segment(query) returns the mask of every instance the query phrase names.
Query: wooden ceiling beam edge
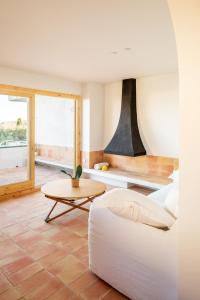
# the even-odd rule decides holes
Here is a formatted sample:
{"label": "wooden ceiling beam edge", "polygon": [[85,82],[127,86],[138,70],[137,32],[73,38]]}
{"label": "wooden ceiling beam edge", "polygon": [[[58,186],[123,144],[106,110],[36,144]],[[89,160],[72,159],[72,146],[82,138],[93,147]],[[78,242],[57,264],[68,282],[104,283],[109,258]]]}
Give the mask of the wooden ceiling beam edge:
{"label": "wooden ceiling beam edge", "polygon": [[37,95],[41,95],[53,97],[61,97],[70,99],[79,100],[82,98],[80,97],[82,96],[73,94],[61,92],[57,92],[46,90],[35,89],[22,87],[10,85],[0,84],[0,89],[5,91],[20,92],[18,91],[34,95],[39,94]]}

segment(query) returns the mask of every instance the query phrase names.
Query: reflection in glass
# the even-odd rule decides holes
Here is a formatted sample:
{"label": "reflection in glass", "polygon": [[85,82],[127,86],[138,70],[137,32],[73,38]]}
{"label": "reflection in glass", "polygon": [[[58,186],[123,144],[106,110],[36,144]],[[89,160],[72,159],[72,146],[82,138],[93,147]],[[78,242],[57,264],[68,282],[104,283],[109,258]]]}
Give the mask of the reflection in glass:
{"label": "reflection in glass", "polygon": [[28,176],[28,142],[27,144],[28,136],[28,98],[24,97],[12,96],[4,95],[0,95],[0,186],[4,185],[21,182],[29,179]]}

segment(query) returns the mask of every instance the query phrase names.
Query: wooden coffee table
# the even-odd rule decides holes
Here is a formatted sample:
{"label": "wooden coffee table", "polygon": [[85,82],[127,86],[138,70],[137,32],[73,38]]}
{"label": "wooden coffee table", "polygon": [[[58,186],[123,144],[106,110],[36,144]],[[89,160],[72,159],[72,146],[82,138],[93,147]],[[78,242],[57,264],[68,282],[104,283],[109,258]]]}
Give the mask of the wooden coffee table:
{"label": "wooden coffee table", "polygon": [[[54,181],[50,182],[44,185],[41,190],[45,195],[45,197],[55,201],[55,203],[48,214],[45,220],[47,223],[73,210],[78,209],[83,210],[88,212],[90,210],[82,206],[89,202],[92,202],[94,198],[102,194],[107,190],[105,184],[88,179],[80,179],[80,186],[77,188],[73,188],[71,185],[71,179],[61,179]],[[71,206],[69,209],[51,218],[49,217],[58,203],[62,203]],[[79,200],[78,202],[77,204],[77,200]]]}

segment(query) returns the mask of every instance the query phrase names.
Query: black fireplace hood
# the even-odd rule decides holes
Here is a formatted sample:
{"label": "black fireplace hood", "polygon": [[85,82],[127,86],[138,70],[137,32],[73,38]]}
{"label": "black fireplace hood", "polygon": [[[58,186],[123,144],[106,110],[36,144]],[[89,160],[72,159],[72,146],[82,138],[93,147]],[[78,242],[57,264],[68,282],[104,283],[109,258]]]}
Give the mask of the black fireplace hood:
{"label": "black fireplace hood", "polygon": [[127,79],[123,80],[122,91],[122,97],[121,112],[119,122],[115,133],[113,137],[107,147],[105,148],[104,153],[120,155],[129,156],[136,156],[145,155],[146,151],[143,145],[140,135],[138,127],[137,119],[136,100],[136,79]]}

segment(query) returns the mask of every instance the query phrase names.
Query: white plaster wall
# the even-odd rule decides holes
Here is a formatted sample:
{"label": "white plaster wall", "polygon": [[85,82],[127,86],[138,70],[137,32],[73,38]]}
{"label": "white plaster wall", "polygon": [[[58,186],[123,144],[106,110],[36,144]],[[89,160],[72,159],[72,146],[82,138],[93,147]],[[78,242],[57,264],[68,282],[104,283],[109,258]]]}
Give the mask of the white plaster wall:
{"label": "white plaster wall", "polygon": [[120,115],[121,108],[122,88],[122,81],[118,81],[113,83],[107,84],[105,86],[105,96],[104,117],[104,142],[103,149],[107,146],[113,136],[114,133],[117,127]]}
{"label": "white plaster wall", "polygon": [[89,90],[91,102],[90,109],[90,124],[91,128],[90,137],[90,151],[95,151],[102,150],[103,142],[104,119],[104,87],[102,84],[94,83],[90,83],[89,86]]}
{"label": "white plaster wall", "polygon": [[82,129],[81,136],[82,134],[82,139],[81,143],[82,147],[81,147],[83,151],[90,151],[90,97],[87,84],[83,84],[82,87]]}
{"label": "white plaster wall", "polygon": [[[148,154],[173,157],[178,157],[178,109],[179,111],[178,102],[178,75],[175,73],[141,78],[137,79],[137,101],[138,121],[140,133],[144,144]],[[105,115],[104,138],[104,147],[109,143],[116,129],[119,120],[121,105],[122,81],[118,81],[110,84],[105,85]]]}
{"label": "white plaster wall", "polygon": [[179,230],[179,276],[178,280],[179,288],[179,300],[200,300],[200,286],[199,282],[200,274],[200,191],[199,187],[200,171],[200,157],[199,153],[200,147],[200,36],[199,32],[200,24],[200,0],[168,0],[169,6],[174,24],[178,55],[179,69],[180,113],[180,207]]}
{"label": "white plaster wall", "polygon": [[82,114],[83,118],[82,119],[82,149],[85,151],[97,151],[103,149],[103,143],[104,121],[104,85],[97,83],[85,83],[82,87],[82,93],[83,103],[82,108],[83,112]]}
{"label": "white plaster wall", "polygon": [[153,155],[173,157],[178,157],[178,138],[179,121],[178,88],[178,73],[173,74],[169,74],[157,76],[141,78],[137,79],[137,104],[138,122],[141,135],[144,145],[148,153]]}
{"label": "white plaster wall", "polygon": [[66,100],[59,98],[51,97],[36,95],[36,104],[35,109],[36,125],[35,138],[36,144],[51,145],[66,147],[73,147],[74,142],[74,100]]}
{"label": "white plaster wall", "polygon": [[65,92],[80,94],[81,92],[81,84],[77,82],[75,82],[61,78],[51,76],[47,75],[30,72],[21,71],[16,69],[12,69],[3,67],[0,67],[0,84],[7,84],[30,88],[40,89],[44,89],[52,91]]}

